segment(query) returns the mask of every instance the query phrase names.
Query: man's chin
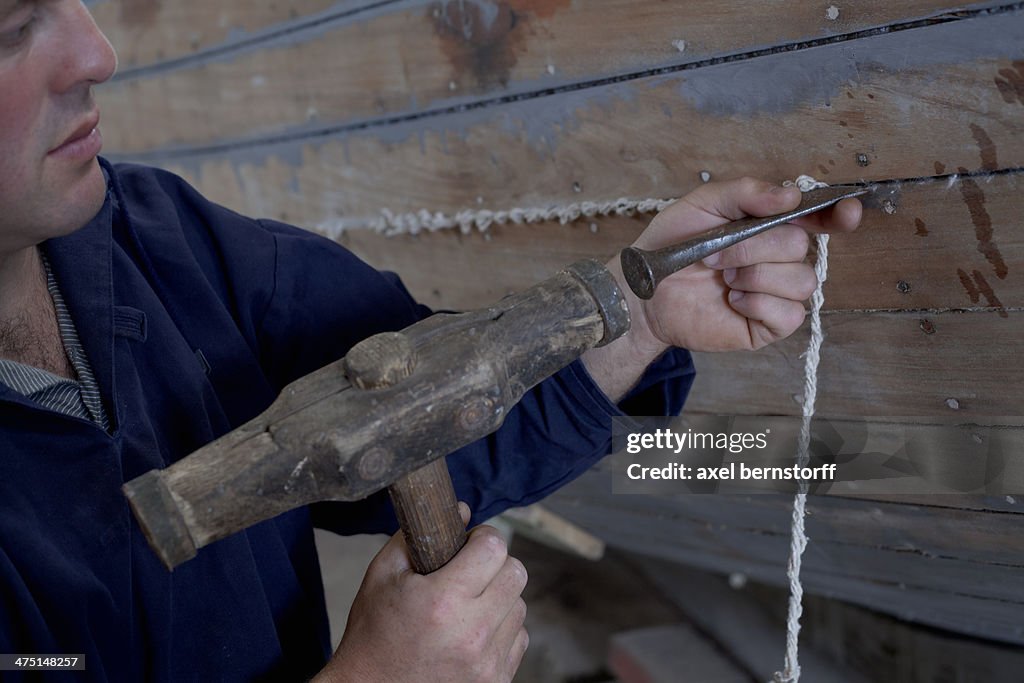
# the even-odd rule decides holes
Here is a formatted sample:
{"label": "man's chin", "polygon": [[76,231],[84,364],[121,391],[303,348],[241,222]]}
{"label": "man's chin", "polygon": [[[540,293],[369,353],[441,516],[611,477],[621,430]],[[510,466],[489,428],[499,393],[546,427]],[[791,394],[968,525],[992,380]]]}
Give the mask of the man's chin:
{"label": "man's chin", "polygon": [[58,198],[55,205],[61,214],[54,217],[53,225],[56,232],[51,237],[67,235],[86,225],[101,209],[105,200],[107,187],[103,172],[97,159],[93,159],[83,173],[77,177],[68,179],[62,183],[63,187],[54,188]]}

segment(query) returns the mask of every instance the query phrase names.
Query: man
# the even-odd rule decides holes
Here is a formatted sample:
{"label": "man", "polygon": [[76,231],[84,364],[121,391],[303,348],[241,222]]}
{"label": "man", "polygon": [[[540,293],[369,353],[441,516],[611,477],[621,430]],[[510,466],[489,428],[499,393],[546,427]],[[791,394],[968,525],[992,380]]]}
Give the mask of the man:
{"label": "man", "polygon": [[[211,204],[170,173],[97,161],[101,141],[91,87],[108,79],[117,67],[113,51],[78,0],[0,0],[0,532],[0,653],[84,654],[90,680],[298,679],[316,674],[328,681],[510,681],[528,643],[521,598],[527,574],[490,529],[480,526],[450,564],[428,577],[412,574],[400,537],[393,538],[369,567],[343,640],[330,662],[323,596],[312,538],[312,523],[343,532],[394,530],[394,519],[381,495],[357,504],[322,504],[288,513],[216,543],[170,575],[148,550],[118,487],[148,469],[165,466],[262,411],[286,383],[344,354],[357,340],[379,331],[402,328],[427,314],[392,276],[376,272],[331,242],[278,223],[251,220]],[[801,324],[815,278],[805,258],[809,240],[803,229],[787,225],[744,243],[668,279],[649,303],[629,298],[633,328],[625,338],[593,351],[529,393],[495,436],[452,455],[450,464],[458,492],[480,519],[541,497],[583,471],[607,451],[611,417],[624,408],[643,414],[679,411],[693,375],[686,349],[755,349],[787,336]],[[748,179],[704,186],[656,217],[637,243],[646,248],[667,244],[744,214],[770,215],[796,206],[799,192]],[[802,223],[807,229],[854,229],[861,205],[851,200]]]}

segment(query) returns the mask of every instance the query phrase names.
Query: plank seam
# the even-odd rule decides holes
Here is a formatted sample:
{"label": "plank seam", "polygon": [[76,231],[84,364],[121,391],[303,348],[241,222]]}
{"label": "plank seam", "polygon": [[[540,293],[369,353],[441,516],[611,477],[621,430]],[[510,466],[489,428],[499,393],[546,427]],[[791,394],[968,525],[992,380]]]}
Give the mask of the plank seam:
{"label": "plank seam", "polygon": [[[982,519],[970,519],[966,513],[981,513],[977,516],[992,514],[1009,515],[1020,515],[1017,511],[997,509],[976,510],[957,507],[952,507],[935,504],[879,501],[875,499],[840,497],[840,499],[857,501],[867,504],[897,507],[932,508],[949,510],[955,521],[963,523],[982,522]],[[658,514],[643,510],[628,508],[624,510],[632,514],[658,520],[667,520],[684,519],[699,523],[708,523],[706,519],[690,516],[680,511],[671,511],[666,514]],[[559,500],[567,504],[571,498],[573,505],[583,504],[613,509],[606,498],[589,494],[574,493],[570,495],[562,495]],[[836,507],[838,512],[846,512],[850,509]]]}
{"label": "plank seam", "polygon": [[[875,578],[861,578],[855,575],[839,575],[844,578],[852,580],[858,580],[884,587],[902,589],[910,588],[916,591],[935,595],[952,596],[1006,605],[1015,606],[1024,604],[1018,601],[992,597],[976,595],[953,590],[938,590],[929,587],[898,581],[894,581]],[[832,575],[828,572],[817,570],[809,570],[809,576],[816,575],[826,579]]]}
{"label": "plank seam", "polygon": [[940,181],[944,180],[951,186],[961,178],[972,178],[979,177],[990,178],[1024,173],[1024,167],[1016,166],[997,169],[979,169],[971,171],[962,171],[941,174],[890,179],[871,180],[871,184],[882,186],[894,186],[898,187],[903,184],[908,184]]}
{"label": "plank seam", "polygon": [[[844,501],[854,501],[859,505],[865,506],[869,505],[902,508],[925,508],[948,511],[955,522],[962,523],[982,522],[984,519],[974,519],[974,517],[982,517],[992,514],[1020,516],[1024,511],[990,506],[984,507],[985,503],[980,501],[976,507],[938,503],[933,499],[926,501],[912,501],[905,499],[895,501],[866,497],[862,498],[845,495],[836,495],[829,498]],[[589,494],[574,493],[561,497],[563,501],[568,499],[594,505],[609,505],[605,498]],[[992,428],[1015,430],[1020,431],[1021,427],[1010,425],[993,425]],[[702,521],[696,518],[690,518],[679,512],[672,512],[671,518],[681,518]],[[640,514],[658,519],[667,518],[663,515],[644,512]],[[834,508],[844,513],[851,510],[846,507],[838,507]],[[955,496],[970,497],[970,494],[949,494]],[[600,473],[609,471],[597,469]],[[998,496],[989,496],[990,500]],[[897,514],[891,511],[887,514]]]}
{"label": "plank seam", "polygon": [[495,211],[487,209],[464,210],[451,214],[423,209],[417,212],[395,213],[385,208],[376,217],[351,219],[343,218],[319,223],[317,230],[335,239],[351,230],[369,230],[386,236],[415,235],[425,231],[430,232],[458,228],[462,234],[470,234],[474,228],[485,233],[493,224],[504,225],[511,223],[517,225],[556,222],[565,225],[581,219],[615,216],[628,216],[661,212],[677,200],[651,198],[638,200],[626,198],[598,202],[588,201],[545,207],[515,208]]}
{"label": "plank seam", "polygon": [[[973,565],[998,567],[1010,569],[1024,569],[1024,564],[1017,564],[1000,561],[982,561],[964,557],[933,553],[920,548],[911,548],[895,546],[884,544],[874,544],[839,541],[831,538],[822,538],[814,537],[814,545],[827,546],[838,546],[858,550],[867,550],[918,556],[927,559],[936,559]],[[779,531],[734,525],[727,527],[732,531],[757,536],[783,540],[789,535],[789,530]],[[702,518],[683,514],[678,514],[673,517],[698,524],[707,521]],[[853,577],[856,575],[845,575]]]}
{"label": "plank seam", "polygon": [[[642,199],[619,198],[614,200],[573,202],[568,204],[496,210],[482,209],[464,209],[451,214],[426,208],[412,212],[396,213],[385,207],[374,217],[339,218],[322,221],[315,229],[335,240],[351,230],[368,230],[390,237],[458,228],[462,234],[470,234],[474,228],[485,233],[493,224],[504,225],[511,223],[516,225],[533,224],[556,221],[564,225],[583,219],[614,216],[632,216],[638,214],[660,213],[677,199],[646,198]],[[994,176],[1019,173],[1022,169],[1016,167],[994,171],[979,171],[902,179],[888,179],[864,184],[876,189],[944,180],[952,187],[960,178],[983,176],[989,180]],[[1005,307],[991,307],[1005,313]]]}
{"label": "plank seam", "polygon": [[[828,538],[820,539],[814,538],[815,545],[844,547],[852,549],[877,551],[918,556],[927,559],[936,559],[975,565],[999,567],[1011,569],[1024,569],[1024,564],[1001,561],[986,561],[965,557],[930,552],[922,548],[897,546],[886,544],[870,544],[845,541]],[[787,531],[777,531],[752,527],[738,526],[730,526],[732,530],[759,536],[777,538],[783,538],[788,535]],[[691,521],[701,521],[692,518]],[[813,510],[809,516],[813,517]]]}
{"label": "plank seam", "polygon": [[[369,230],[386,236],[415,235],[421,232],[458,228],[462,234],[469,234],[473,228],[485,233],[491,225],[530,224],[556,221],[564,225],[583,219],[616,216],[627,216],[660,212],[676,200],[653,198],[640,199],[620,198],[615,200],[574,202],[569,204],[496,210],[484,209],[464,209],[451,214],[426,208],[412,212],[396,213],[384,207],[376,217],[341,218],[321,222],[315,229],[335,239],[352,230]],[[1024,170],[1019,166],[990,171],[985,169],[958,173],[872,181],[863,183],[876,188],[891,187],[888,194],[894,194],[903,185],[946,181],[949,189],[961,178],[983,177],[988,181],[997,176],[1020,174]],[[968,311],[984,311],[991,310],[1004,313],[1015,309],[1001,306],[976,306],[953,309],[917,309],[921,312]],[[859,312],[912,311],[916,309],[848,309]],[[841,312],[847,309],[834,309],[829,312]]]}
{"label": "plank seam", "polygon": [[933,553],[921,548],[892,546],[884,544],[874,545],[866,545],[830,539],[819,540],[815,539],[816,544],[841,546],[856,549],[864,548],[899,554],[906,554],[913,555],[928,559],[936,559],[975,565],[989,566],[1013,569],[1024,569],[1024,564],[1011,563],[1000,561],[986,561],[978,560],[967,557],[953,556]]}
{"label": "plank seam", "polygon": [[[862,581],[880,586],[907,589],[933,594],[950,595],[964,598],[1008,605],[1024,605],[1021,601],[1012,599],[966,593],[954,590],[941,590],[905,581],[898,581],[842,572],[832,568],[826,570],[813,568],[807,570],[808,581],[812,586],[809,590],[813,593],[818,591],[813,585],[816,577],[836,577],[852,581]],[[730,560],[756,563],[767,569],[777,570],[785,568],[785,562],[772,562],[765,558],[738,558],[726,553],[717,556]],[[705,553],[710,552],[707,547],[690,543],[682,539],[678,546]],[[602,526],[587,524],[587,528],[592,530],[607,541],[608,536],[601,536]],[[786,582],[784,574],[776,580],[775,585],[785,586]],[[608,542],[609,546],[622,550],[623,546],[613,542]],[[683,563],[687,563],[677,560],[668,560]]]}
{"label": "plank seam", "polygon": [[869,550],[890,553],[917,556],[929,560],[934,559],[973,565],[997,567],[1011,569],[1024,569],[1024,564],[1017,564],[999,561],[986,561],[952,555],[938,554],[919,548],[909,548],[882,544],[878,545],[868,545],[827,539],[821,540],[815,539],[816,544],[839,546],[857,550]]}

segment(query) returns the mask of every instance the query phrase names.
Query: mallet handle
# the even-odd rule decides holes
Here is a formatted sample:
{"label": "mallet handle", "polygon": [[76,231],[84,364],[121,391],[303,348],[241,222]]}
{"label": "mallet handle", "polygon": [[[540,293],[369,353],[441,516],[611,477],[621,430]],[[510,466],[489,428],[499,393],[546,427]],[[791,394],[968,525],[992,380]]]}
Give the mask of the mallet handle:
{"label": "mallet handle", "polygon": [[390,486],[388,490],[407,544],[414,569],[420,574],[428,574],[445,565],[466,543],[467,537],[466,529],[458,510],[456,497],[444,457],[439,459],[403,477]]}
{"label": "mallet handle", "polygon": [[[404,535],[414,569],[420,574],[428,574],[445,565],[465,544],[467,537],[465,526],[458,511],[458,503],[444,456],[397,479],[388,489],[401,528]],[[388,388],[409,377],[416,369],[417,355],[408,337],[399,332],[379,334],[362,341],[350,350],[345,360],[348,377],[354,388],[362,390],[376,390]],[[373,468],[378,465],[383,469],[390,465],[390,458],[382,453],[375,453],[372,448],[361,460],[363,467]]]}

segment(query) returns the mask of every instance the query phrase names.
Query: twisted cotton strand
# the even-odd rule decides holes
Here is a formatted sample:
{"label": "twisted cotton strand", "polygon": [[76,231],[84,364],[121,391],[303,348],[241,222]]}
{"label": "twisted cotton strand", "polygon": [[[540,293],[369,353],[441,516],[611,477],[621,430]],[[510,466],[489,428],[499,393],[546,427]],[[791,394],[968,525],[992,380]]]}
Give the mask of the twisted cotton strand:
{"label": "twisted cotton strand", "polygon": [[609,216],[628,216],[661,212],[676,200],[651,198],[641,199],[618,198],[599,202],[588,201],[545,207],[515,208],[504,210],[476,209],[466,209],[453,214],[423,210],[405,213],[396,213],[384,208],[376,217],[353,219],[342,219],[323,223],[318,226],[320,232],[335,238],[351,229],[367,229],[388,236],[411,234],[457,228],[464,234],[469,234],[474,229],[486,231],[493,225],[514,224],[518,225],[557,221],[563,225],[582,219]]}
{"label": "twisted cotton strand", "polygon": [[[803,587],[800,577],[802,556],[808,541],[805,529],[806,502],[808,485],[806,480],[800,480],[793,504],[790,553],[787,569],[790,592],[787,621],[786,651],[783,671],[774,673],[773,683],[798,683],[801,673],[798,656],[798,640],[802,610]],[[828,260],[828,235],[823,233],[817,236],[817,257],[815,267],[817,286],[811,298],[811,336],[805,355],[804,378],[804,393],[802,403],[802,423],[798,442],[797,463],[801,468],[808,464],[811,433],[811,422],[814,414],[817,389],[817,374],[823,337],[820,312],[824,302],[823,286],[827,278]],[[828,185],[803,174],[790,184],[795,185],[803,192]]]}

